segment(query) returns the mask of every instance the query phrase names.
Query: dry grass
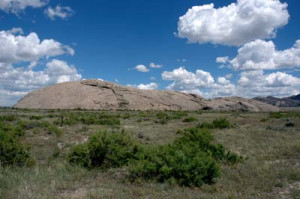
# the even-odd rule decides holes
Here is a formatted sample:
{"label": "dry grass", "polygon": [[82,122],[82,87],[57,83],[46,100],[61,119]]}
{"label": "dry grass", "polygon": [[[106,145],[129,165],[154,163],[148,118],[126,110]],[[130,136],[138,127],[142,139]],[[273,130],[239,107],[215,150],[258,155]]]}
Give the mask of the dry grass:
{"label": "dry grass", "polygon": [[[85,125],[81,123],[73,125],[63,125],[58,127],[63,131],[61,136],[50,134],[47,130],[40,128],[27,129],[22,139],[22,143],[31,145],[31,151],[36,161],[36,165],[31,168],[0,168],[0,198],[14,199],[39,198],[299,198],[300,182],[300,118],[296,116],[287,114],[286,118],[269,118],[269,113],[230,113],[204,112],[200,114],[196,112],[188,112],[187,116],[177,119],[169,119],[166,124],[156,123],[157,117],[157,112],[129,112],[122,111],[110,113],[118,115],[122,124],[118,127],[114,127],[99,125]],[[223,144],[229,149],[245,157],[245,162],[234,166],[222,166],[222,177],[213,185],[205,185],[199,188],[186,188],[168,184],[161,184],[153,182],[141,182],[130,183],[125,177],[127,173],[126,168],[116,169],[111,169],[107,171],[95,170],[88,170],[80,168],[72,167],[66,162],[66,155],[73,144],[85,142],[90,134],[100,129],[123,128],[132,133],[135,138],[146,144],[164,144],[172,142],[176,137],[176,130],[195,126],[197,121],[189,123],[181,121],[187,117],[196,117],[198,122],[205,121],[210,122],[217,118],[227,118],[235,127],[223,130],[212,130],[217,142]],[[36,121],[31,119],[37,118],[37,121],[47,121],[51,124],[61,116],[65,111],[28,110],[0,109],[0,115],[16,115],[19,120],[26,121]],[[286,127],[287,120],[294,122],[294,127]],[[89,114],[89,112],[81,111],[71,111],[75,113]],[[166,112],[171,116],[175,112]],[[43,116],[41,118],[30,116]]]}

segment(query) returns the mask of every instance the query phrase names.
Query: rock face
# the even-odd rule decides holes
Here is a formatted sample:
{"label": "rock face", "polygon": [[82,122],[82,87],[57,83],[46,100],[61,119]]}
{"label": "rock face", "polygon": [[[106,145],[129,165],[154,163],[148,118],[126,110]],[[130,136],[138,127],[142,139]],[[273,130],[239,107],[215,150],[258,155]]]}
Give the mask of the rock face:
{"label": "rock face", "polygon": [[220,98],[207,100],[197,95],[171,91],[147,90],[142,90],[130,87],[123,86],[113,83],[96,80],[86,80],[79,82],[70,82],[53,85],[40,90],[29,93],[13,107],[17,108],[44,109],[78,109],[76,108],[95,110],[207,110],[242,111],[251,111],[255,112],[262,111],[279,111],[276,107],[253,100],[236,97]]}

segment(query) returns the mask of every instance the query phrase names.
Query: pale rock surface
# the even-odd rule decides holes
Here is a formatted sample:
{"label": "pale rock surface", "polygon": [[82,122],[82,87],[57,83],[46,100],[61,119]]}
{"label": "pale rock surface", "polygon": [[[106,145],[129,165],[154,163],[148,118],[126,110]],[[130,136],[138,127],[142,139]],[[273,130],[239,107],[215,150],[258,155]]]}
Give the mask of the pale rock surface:
{"label": "pale rock surface", "polygon": [[43,109],[78,109],[101,110],[209,110],[232,111],[245,111],[260,112],[278,111],[278,108],[255,100],[247,99],[238,97],[234,97],[211,99],[205,99],[197,95],[184,93],[173,91],[149,90],[142,90],[135,88],[125,86],[121,86],[117,84],[98,80],[84,80],[80,82],[70,82],[58,84],[51,86],[29,93],[14,106],[16,108]]}

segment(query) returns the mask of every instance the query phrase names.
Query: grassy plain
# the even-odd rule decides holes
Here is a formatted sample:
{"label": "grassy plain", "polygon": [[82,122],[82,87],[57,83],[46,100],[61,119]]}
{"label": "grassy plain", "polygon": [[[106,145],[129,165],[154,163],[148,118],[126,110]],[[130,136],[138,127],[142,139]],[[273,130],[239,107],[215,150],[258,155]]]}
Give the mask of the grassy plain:
{"label": "grassy plain", "polygon": [[[30,146],[30,152],[35,160],[35,164],[30,167],[0,167],[0,198],[12,199],[51,198],[217,198],[300,198],[300,111],[291,111],[277,114],[263,113],[221,112],[173,112],[143,111],[92,111],[76,110],[72,111],[56,110],[22,110],[6,108],[0,108],[0,119],[14,126],[22,124],[24,131],[20,137],[22,144]],[[220,129],[213,129],[212,133],[215,138],[215,142],[222,144],[228,149],[244,157],[244,162],[231,166],[222,164],[222,175],[214,184],[193,188],[183,187],[173,184],[152,182],[140,180],[133,183],[127,180],[128,170],[124,167],[105,170],[97,169],[90,170],[72,166],[67,161],[67,156],[73,145],[86,142],[90,135],[100,130],[106,130],[110,131],[124,129],[132,134],[134,138],[147,145],[162,145],[170,143],[178,137],[177,131],[198,125],[204,122],[210,122],[219,118],[226,118],[232,124],[232,128]],[[2,116],[13,116],[12,120]],[[95,116],[101,120],[94,120]]]}

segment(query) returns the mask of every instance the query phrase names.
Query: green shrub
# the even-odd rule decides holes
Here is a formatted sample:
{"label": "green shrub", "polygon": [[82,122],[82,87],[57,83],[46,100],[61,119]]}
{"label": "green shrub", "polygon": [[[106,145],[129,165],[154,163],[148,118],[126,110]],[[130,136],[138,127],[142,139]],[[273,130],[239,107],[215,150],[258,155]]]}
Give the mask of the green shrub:
{"label": "green shrub", "polygon": [[91,163],[90,152],[87,144],[78,144],[80,145],[75,145],[71,150],[69,154],[69,163],[73,164],[71,165],[76,165],[81,167],[90,168],[91,168],[92,164]]}
{"label": "green shrub", "polygon": [[300,113],[299,111],[295,112],[297,111],[293,112],[277,112],[269,113],[269,118],[273,118],[277,119],[282,118],[300,118]]}
{"label": "green shrub", "polygon": [[211,156],[206,153],[201,152],[193,153],[194,152],[190,147],[186,147],[179,149],[172,145],[167,146],[169,147],[160,147],[153,151],[148,152],[143,158],[136,162],[130,165],[130,177],[133,179],[139,178],[148,179],[155,179],[159,182],[175,182],[183,186],[200,186],[205,183],[212,183],[214,179],[218,177],[220,173],[219,167],[217,163]]}
{"label": "green shrub", "polygon": [[4,121],[11,122],[17,120],[17,117],[14,115],[1,115],[0,117],[0,121]]}
{"label": "green shrub", "polygon": [[30,155],[29,151],[23,145],[19,143],[18,139],[12,135],[8,132],[4,132],[0,130],[0,167],[3,166],[3,167],[12,166],[30,166],[35,163],[33,159]]}
{"label": "green shrub", "polygon": [[154,179],[160,182],[170,181],[171,182],[175,182],[183,186],[200,186],[205,183],[212,183],[220,174],[219,163],[224,163],[233,164],[238,162],[241,158],[237,155],[228,151],[228,153],[222,145],[216,145],[212,144],[213,138],[209,131],[204,129],[192,128],[194,129],[188,129],[184,131],[179,131],[182,136],[178,138],[171,144],[154,148],[149,148],[143,153],[139,153],[139,160],[132,163],[129,167],[131,180],[138,178],[149,179]]}
{"label": "green shrub", "polygon": [[56,126],[52,125],[48,127],[47,130],[49,134],[54,134],[59,137],[63,134],[62,130]]}
{"label": "green shrub", "polygon": [[122,118],[125,119],[129,119],[131,117],[130,113],[125,113]]}
{"label": "green shrub", "polygon": [[166,118],[162,118],[164,119],[155,120],[155,123],[164,125],[168,123],[168,120]]}
{"label": "green shrub", "polygon": [[33,115],[28,118],[31,120],[40,120],[44,117],[40,116]]}
{"label": "green shrub", "polygon": [[173,111],[171,115],[169,115],[170,119],[175,119],[173,120],[177,119],[181,119],[183,117],[188,115],[187,112],[181,111],[174,111],[174,113]]}
{"label": "green shrub", "polygon": [[192,122],[197,121],[197,118],[193,117],[188,117],[184,119],[183,122],[188,123]]}
{"label": "green shrub", "polygon": [[203,129],[211,129],[215,128],[213,124],[205,121],[201,122],[203,123],[198,124],[198,126],[196,127]]}
{"label": "green shrub", "polygon": [[200,128],[212,129],[216,128],[221,129],[228,128],[232,127],[231,123],[225,118],[218,118],[220,119],[216,119],[211,123],[205,122],[205,121],[198,125],[197,127]]}
{"label": "green shrub", "polygon": [[267,118],[263,118],[259,121],[262,122],[267,122],[269,120]]}
{"label": "green shrub", "polygon": [[30,130],[36,128],[43,128],[45,129],[51,126],[51,124],[49,122],[45,121],[19,121],[18,124],[19,127],[25,130]]}
{"label": "green shrub", "polygon": [[69,162],[77,165],[91,168],[98,167],[104,168],[115,167],[119,167],[125,165],[133,158],[134,158],[138,151],[139,147],[133,140],[129,134],[125,132],[116,132],[110,133],[103,131],[104,132],[99,132],[95,134],[90,137],[88,142],[84,144],[74,147],[69,155]]}
{"label": "green shrub", "polygon": [[0,131],[2,131],[8,133],[9,133],[14,136],[19,136],[19,137],[24,135],[25,134],[25,130],[19,125],[20,121],[19,121],[15,124],[10,123],[6,122],[1,122],[0,120]]}
{"label": "green shrub", "polygon": [[213,120],[213,124],[215,128],[224,129],[224,128],[228,128],[232,127],[231,123],[225,118],[221,118]]}
{"label": "green shrub", "polygon": [[283,113],[279,112],[272,112],[274,113],[269,113],[269,117],[272,118],[276,118],[277,119],[285,117],[285,115]]}
{"label": "green shrub", "polygon": [[100,125],[119,126],[120,124],[120,119],[118,118],[122,117],[118,114],[112,115],[114,114],[108,114],[104,112],[102,113],[95,113],[81,112],[83,113],[78,112],[76,113],[70,113],[62,115],[61,118],[58,119],[54,121],[54,124],[59,125],[74,125],[80,123],[82,123],[86,125]]}
{"label": "green shrub", "polygon": [[89,138],[88,142],[80,145],[74,146],[69,154],[69,163],[88,168],[102,168],[119,167],[127,165],[130,173],[129,178],[133,180],[140,178],[148,180],[152,179],[161,182],[174,182],[183,186],[200,186],[205,183],[212,183],[220,174],[220,163],[230,164],[234,164],[242,160],[239,156],[225,149],[221,144],[213,144],[213,137],[208,129],[193,128],[182,131],[178,131],[181,136],[177,138],[174,142],[168,145],[158,146],[143,146],[134,142],[129,134],[124,132],[110,133],[106,132],[100,132],[95,134]]}
{"label": "green shrub", "polygon": [[167,119],[168,120],[169,119],[169,115],[167,113],[163,112],[159,112],[156,114],[156,118],[161,120],[162,119]]}

